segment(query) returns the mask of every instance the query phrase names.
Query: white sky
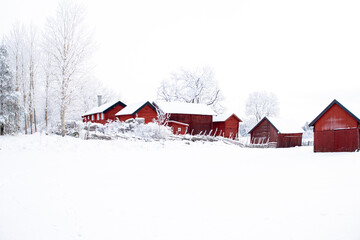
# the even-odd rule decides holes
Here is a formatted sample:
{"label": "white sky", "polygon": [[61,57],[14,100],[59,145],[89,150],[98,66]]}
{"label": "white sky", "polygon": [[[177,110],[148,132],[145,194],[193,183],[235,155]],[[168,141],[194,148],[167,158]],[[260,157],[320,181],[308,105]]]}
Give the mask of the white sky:
{"label": "white sky", "polygon": [[[183,0],[179,1],[157,0],[110,1],[82,0],[87,9],[87,22],[95,31],[95,40],[99,48],[93,57],[96,63],[95,75],[108,86],[120,92],[125,103],[135,102],[141,99],[155,99],[157,87],[162,80],[169,76],[169,73],[183,67],[210,66],[214,68],[219,85],[226,99],[225,104],[229,111],[237,113],[241,119],[244,115],[244,106],[248,94],[254,91],[272,91],[278,96],[280,103],[280,116],[287,118],[298,118],[299,122],[311,121],[335,98],[356,114],[360,114],[360,105],[360,0],[304,0],[300,1],[282,0],[223,0],[219,1],[199,0]],[[7,33],[15,21],[41,25],[49,15],[53,15],[58,1],[42,0],[13,0],[1,4],[0,25],[0,34]]]}

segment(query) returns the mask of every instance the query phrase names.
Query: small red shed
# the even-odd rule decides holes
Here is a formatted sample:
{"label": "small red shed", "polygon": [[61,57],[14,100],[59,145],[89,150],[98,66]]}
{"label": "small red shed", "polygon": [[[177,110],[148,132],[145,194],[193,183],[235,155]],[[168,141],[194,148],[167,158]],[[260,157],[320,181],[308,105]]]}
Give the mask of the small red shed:
{"label": "small red shed", "polygon": [[121,110],[126,107],[126,105],[120,101],[116,100],[118,101],[107,102],[109,103],[102,104],[99,101],[99,106],[92,109],[87,112],[83,115],[81,116],[83,120],[83,122],[91,122],[104,124],[110,121],[114,121],[115,119],[115,114]]}
{"label": "small red shed", "polygon": [[187,133],[188,132],[189,124],[179,122],[171,120],[170,119],[167,123],[167,127],[168,126],[172,128],[173,134],[182,135]]}
{"label": "small red shed", "polygon": [[128,105],[117,113],[114,115],[121,121],[125,121],[132,118],[144,118],[146,123],[148,123],[154,121],[152,120],[157,118],[157,112],[155,107],[148,101],[146,103],[142,102],[129,105]]}
{"label": "small red shed", "polygon": [[217,114],[208,106],[204,104],[199,104],[179,102],[164,102],[160,101],[155,103],[154,102],[154,106],[158,108],[162,112],[170,115],[169,120],[170,120],[186,124],[188,124],[188,133],[193,134],[208,134],[212,130],[213,122],[213,115]]}
{"label": "small red shed", "polygon": [[308,125],[313,126],[314,138],[314,152],[351,152],[356,150],[360,148],[360,119],[357,117],[345,107],[335,99]]}
{"label": "small red shed", "polygon": [[274,146],[278,148],[293,147],[302,145],[302,129],[291,121],[289,120],[271,118],[265,117],[257,123],[249,132],[251,136],[251,144],[263,144],[267,143]]}
{"label": "small red shed", "polygon": [[233,139],[237,137],[238,135],[239,127],[239,123],[243,121],[242,120],[234,114],[223,114],[215,116],[214,115],[213,122],[213,132],[215,136],[223,136],[227,138],[231,138]]}

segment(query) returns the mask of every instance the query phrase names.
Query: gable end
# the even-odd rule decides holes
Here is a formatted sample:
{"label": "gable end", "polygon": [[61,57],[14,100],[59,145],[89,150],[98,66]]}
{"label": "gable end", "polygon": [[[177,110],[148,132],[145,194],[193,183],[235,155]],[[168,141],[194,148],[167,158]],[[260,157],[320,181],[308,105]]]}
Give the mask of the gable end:
{"label": "gable end", "polygon": [[352,117],[359,123],[360,123],[360,119],[358,118],[351,112],[339,102],[335,99],[318,115],[309,125],[310,126],[314,126],[315,123],[329,110],[332,106],[336,104],[346,112]]}

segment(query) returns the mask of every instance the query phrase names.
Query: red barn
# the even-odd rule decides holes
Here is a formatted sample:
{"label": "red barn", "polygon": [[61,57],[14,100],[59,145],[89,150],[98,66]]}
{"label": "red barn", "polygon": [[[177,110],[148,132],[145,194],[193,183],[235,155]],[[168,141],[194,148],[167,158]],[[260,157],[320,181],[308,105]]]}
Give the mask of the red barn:
{"label": "red barn", "polygon": [[239,123],[243,121],[234,114],[223,114],[221,115],[215,116],[213,119],[213,131],[214,135],[219,136],[223,136],[227,138],[236,138],[238,135],[239,127]]}
{"label": "red barn", "polygon": [[126,107],[126,105],[120,101],[113,101],[108,103],[102,104],[100,99],[98,102],[98,107],[96,107],[90,110],[83,115],[82,116],[83,122],[91,122],[104,124],[109,121],[114,121],[115,119],[115,114],[121,110]]}
{"label": "red barn", "polygon": [[186,124],[188,124],[188,133],[193,134],[198,134],[202,133],[204,134],[208,133],[212,130],[213,122],[213,115],[217,114],[208,106],[204,104],[198,104],[178,102],[157,102],[153,104],[162,112],[170,115],[169,120],[170,120]]}
{"label": "red barn", "polygon": [[134,104],[128,105],[123,109],[114,115],[121,121],[125,121],[132,118],[144,118],[146,124],[147,123],[154,121],[152,120],[157,118],[157,113],[156,109],[151,103],[147,101],[147,102],[136,103]]}
{"label": "red barn", "polygon": [[360,119],[351,112],[336,100],[333,100],[308,126],[313,126],[314,138],[314,152],[351,152],[356,150],[360,148]]}
{"label": "red barn", "polygon": [[251,135],[251,144],[263,144],[268,143],[278,148],[290,147],[301,146],[302,144],[302,129],[295,124],[291,121],[284,120],[271,118],[271,120],[265,117],[255,125],[249,132]]}
{"label": "red barn", "polygon": [[179,122],[171,120],[170,119],[167,123],[167,126],[171,127],[174,134],[180,134],[182,135],[187,133],[188,132],[189,124]]}

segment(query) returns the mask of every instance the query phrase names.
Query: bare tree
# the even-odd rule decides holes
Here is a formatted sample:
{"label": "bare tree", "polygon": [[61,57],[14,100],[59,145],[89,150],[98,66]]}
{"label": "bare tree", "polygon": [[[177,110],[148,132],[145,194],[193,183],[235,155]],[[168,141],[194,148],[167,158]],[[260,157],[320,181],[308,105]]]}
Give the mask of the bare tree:
{"label": "bare tree", "polygon": [[43,75],[44,79],[45,97],[44,116],[45,123],[45,127],[46,133],[48,133],[49,127],[49,115],[50,95],[50,90],[52,86],[51,66],[51,59],[49,54],[45,54],[42,63],[42,68],[44,76]]}
{"label": "bare tree", "polygon": [[279,112],[279,103],[275,94],[274,93],[264,92],[254,92],[249,95],[249,96],[246,102],[246,114],[250,116],[254,116],[256,119],[256,121],[260,121],[263,117],[267,116],[270,117],[277,116]]}
{"label": "bare tree", "polygon": [[51,66],[53,75],[58,85],[59,93],[59,102],[62,136],[65,136],[65,124],[66,114],[73,101],[76,96],[76,91],[82,76],[86,69],[84,66],[88,56],[89,56],[91,39],[89,34],[84,26],[84,14],[85,12],[83,8],[71,1],[65,1],[60,3],[55,17],[48,19],[46,27],[46,49],[51,59],[52,66]]}
{"label": "bare tree", "polygon": [[166,101],[180,101],[190,103],[201,103],[206,104],[212,107],[215,111],[220,112],[223,108],[220,103],[222,99],[221,93],[217,83],[213,69],[209,67],[205,67],[201,68],[198,68],[194,70],[185,69],[181,69],[177,72],[172,72],[170,78],[163,81],[158,89],[158,99]]}
{"label": "bare tree", "polygon": [[37,30],[34,26],[30,26],[28,30],[27,36],[26,47],[27,51],[28,81],[29,85],[28,98],[28,104],[29,120],[30,130],[31,134],[37,131],[36,118],[35,95],[35,87],[39,61],[40,56],[39,45],[39,41],[38,37]]}

